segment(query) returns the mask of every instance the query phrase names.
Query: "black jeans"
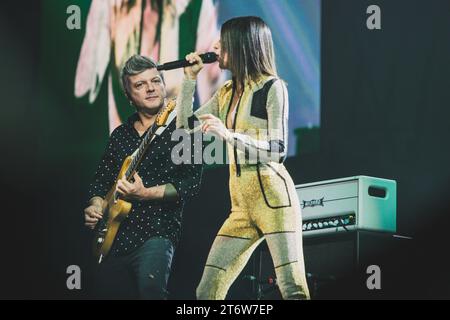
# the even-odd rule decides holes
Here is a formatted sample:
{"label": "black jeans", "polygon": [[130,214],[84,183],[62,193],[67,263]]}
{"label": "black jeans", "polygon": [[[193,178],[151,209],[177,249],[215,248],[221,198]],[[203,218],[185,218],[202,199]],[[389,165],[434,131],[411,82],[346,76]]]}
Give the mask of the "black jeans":
{"label": "black jeans", "polygon": [[145,242],[142,246],[126,256],[108,256],[96,269],[94,279],[94,298],[105,299],[154,299],[158,300],[167,299],[168,294],[167,289],[167,284],[174,252],[174,248],[170,240],[163,238],[151,238]]}

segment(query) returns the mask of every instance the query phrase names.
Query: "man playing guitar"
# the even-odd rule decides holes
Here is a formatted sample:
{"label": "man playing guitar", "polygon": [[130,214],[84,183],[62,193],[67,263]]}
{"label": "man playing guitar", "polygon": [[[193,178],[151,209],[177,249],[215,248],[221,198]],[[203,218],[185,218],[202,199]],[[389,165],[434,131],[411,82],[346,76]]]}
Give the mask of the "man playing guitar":
{"label": "man playing guitar", "polygon": [[124,177],[116,180],[122,163],[140,147],[149,130],[153,129],[158,112],[166,106],[166,93],[163,75],[156,69],[156,65],[152,60],[135,54],[124,65],[121,76],[122,84],[126,95],[137,111],[128,120],[113,131],[89,189],[89,206],[84,210],[86,226],[93,229],[105,219],[105,198],[110,191],[131,205],[131,210],[121,223],[107,256],[103,258],[96,271],[94,291],[97,298],[124,298],[163,299],[167,298],[167,286],[173,254],[180,237],[183,205],[198,192],[202,173],[202,166],[192,163],[177,165],[171,160],[171,151],[176,142],[171,140],[171,135],[175,128],[175,121],[171,121],[159,135],[155,135],[140,159],[139,165],[128,180]]}

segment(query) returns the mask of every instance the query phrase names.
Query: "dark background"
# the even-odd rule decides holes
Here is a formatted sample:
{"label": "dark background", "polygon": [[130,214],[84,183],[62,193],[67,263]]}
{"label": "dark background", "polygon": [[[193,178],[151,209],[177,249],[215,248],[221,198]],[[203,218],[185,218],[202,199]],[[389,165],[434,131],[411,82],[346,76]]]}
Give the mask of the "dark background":
{"label": "dark background", "polygon": [[[406,286],[404,296],[416,298],[450,298],[450,253],[448,246],[450,159],[449,137],[450,99],[450,2],[442,0],[376,0],[322,0],[322,73],[320,150],[287,159],[286,165],[296,184],[355,175],[367,175],[397,180],[398,233],[412,236],[416,239],[409,266],[401,274],[413,283],[413,292]],[[1,79],[2,101],[1,129],[3,218],[0,236],[1,273],[0,298],[89,298],[90,257],[88,250],[90,246],[89,233],[84,229],[82,212],[86,189],[102,150],[94,147],[103,141],[102,134],[107,126],[107,119],[85,126],[87,121],[106,111],[106,90],[102,89],[95,109],[87,105],[87,100],[73,98],[73,79],[83,32],[68,32],[65,25],[67,1],[54,1],[54,9],[62,12],[56,17],[44,16],[40,2],[30,1],[19,4],[11,1],[3,4],[0,22],[3,71]],[[228,172],[226,167],[206,171],[200,196],[185,209],[183,238],[177,252],[170,284],[171,298],[192,299],[212,240],[230,210],[227,186]],[[82,291],[66,290],[66,267],[72,264],[80,265],[83,271]],[[366,27],[366,7],[374,3],[381,7],[382,30],[369,31]],[[80,141],[79,136],[93,137],[88,141]],[[87,9],[82,6],[83,22]]]}

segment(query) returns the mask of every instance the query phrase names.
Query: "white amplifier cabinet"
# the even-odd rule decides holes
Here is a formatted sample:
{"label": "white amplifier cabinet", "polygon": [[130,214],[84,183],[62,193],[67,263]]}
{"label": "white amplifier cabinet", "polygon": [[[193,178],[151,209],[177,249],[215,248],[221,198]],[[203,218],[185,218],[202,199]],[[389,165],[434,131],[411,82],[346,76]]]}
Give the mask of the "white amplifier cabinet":
{"label": "white amplifier cabinet", "polygon": [[352,177],[295,185],[302,209],[303,225],[303,237],[326,233],[343,232],[353,230],[365,230],[389,232],[396,233],[396,181],[366,176],[356,176]]}

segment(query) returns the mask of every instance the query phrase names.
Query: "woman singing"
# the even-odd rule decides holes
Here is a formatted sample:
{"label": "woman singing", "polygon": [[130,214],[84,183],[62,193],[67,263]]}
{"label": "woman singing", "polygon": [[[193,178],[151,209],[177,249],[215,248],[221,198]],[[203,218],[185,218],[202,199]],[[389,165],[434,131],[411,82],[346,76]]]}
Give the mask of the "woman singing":
{"label": "woman singing", "polygon": [[202,123],[201,128],[204,133],[212,133],[226,141],[230,160],[230,175],[229,188],[232,205],[231,213],[219,231],[212,245],[197,292],[197,299],[225,299],[228,289],[246,264],[252,253],[262,240],[266,240],[274,263],[278,285],[284,299],[309,299],[309,291],[307,286],[303,256],[301,218],[301,211],[293,181],[283,164],[287,151],[288,96],[285,84],[277,75],[271,31],[260,17],[239,17],[226,21],[221,28],[221,39],[214,47],[218,56],[220,68],[231,70],[232,79],[224,84],[207,103],[194,112],[192,108],[192,98],[195,88],[197,76],[203,66],[201,59],[198,54],[192,53],[186,56],[187,61],[195,64],[184,69],[185,77],[177,103],[177,128],[193,129],[194,120],[199,119]]}

